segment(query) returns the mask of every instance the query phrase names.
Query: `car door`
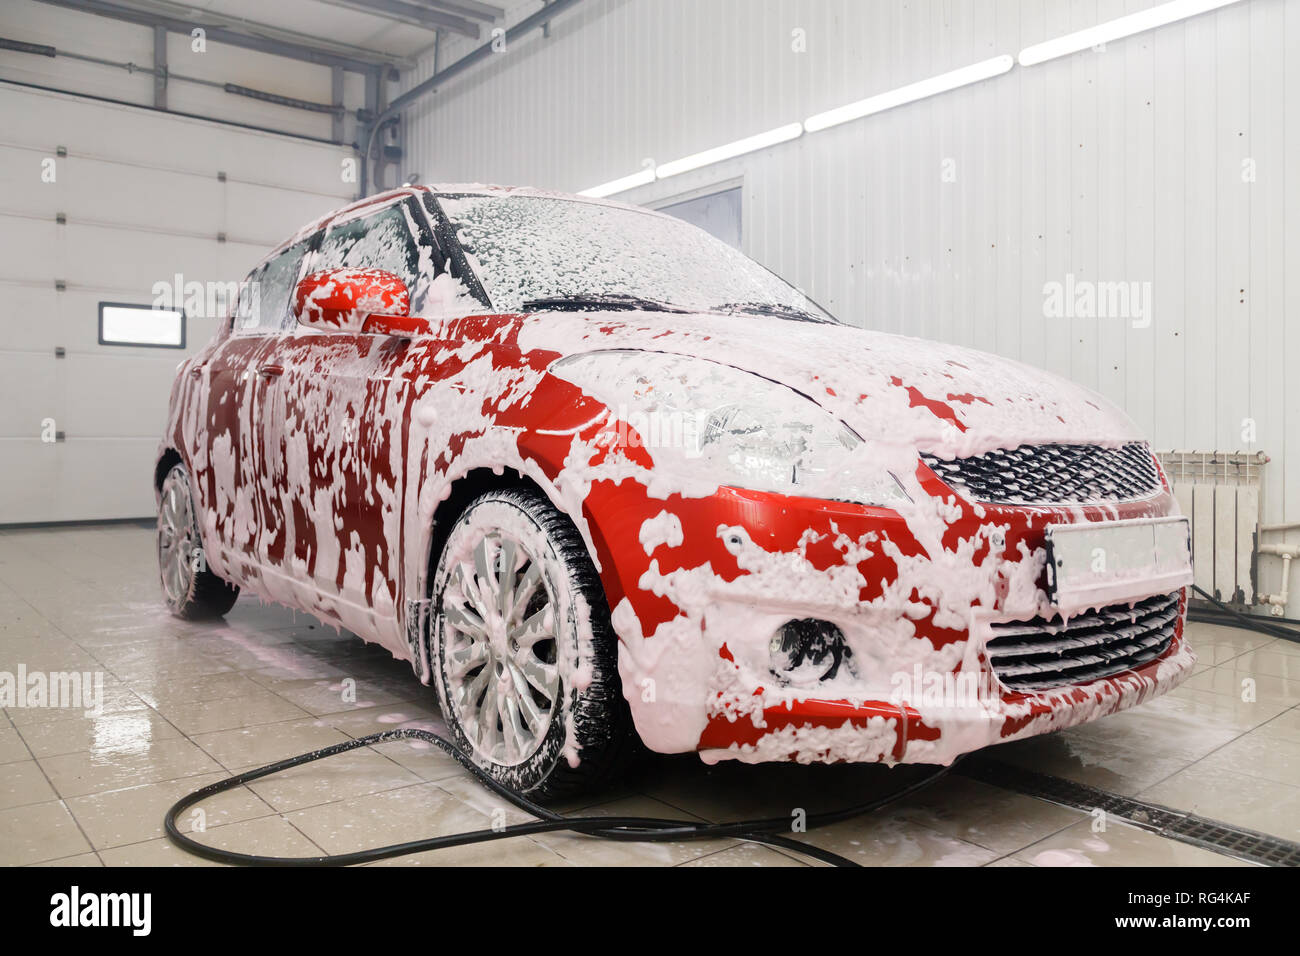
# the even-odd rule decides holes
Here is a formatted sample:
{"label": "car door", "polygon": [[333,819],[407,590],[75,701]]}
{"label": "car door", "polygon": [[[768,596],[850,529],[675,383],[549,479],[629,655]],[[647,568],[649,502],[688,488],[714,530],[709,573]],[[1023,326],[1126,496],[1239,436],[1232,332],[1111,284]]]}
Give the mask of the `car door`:
{"label": "car door", "polygon": [[255,354],[255,362],[248,371],[253,413],[251,424],[255,481],[250,492],[257,530],[251,553],[259,565],[270,596],[287,604],[304,606],[297,593],[276,575],[264,573],[284,566],[295,535],[294,522],[303,520],[297,482],[296,460],[287,445],[292,431],[282,355],[284,342],[296,328],[291,306],[294,291],[320,238],[319,232],[293,244],[282,253],[269,261],[259,279],[256,314],[248,320],[266,346]]}
{"label": "car door", "polygon": [[256,500],[260,468],[258,441],[259,372],[274,348],[278,324],[269,320],[265,306],[267,284],[273,285],[285,270],[299,268],[306,249],[292,246],[276,254],[248,275],[241,287],[239,300],[230,318],[231,329],[204,366],[193,368],[191,374],[207,377],[206,412],[201,444],[191,451],[205,524],[205,541],[221,548],[231,560],[237,561],[244,577],[257,574],[260,515]]}
{"label": "car door", "polygon": [[[267,550],[266,559],[300,584],[309,580],[316,590],[317,608],[364,636],[383,639],[384,622],[393,620],[400,572],[396,522],[389,519],[400,498],[401,463],[387,443],[391,425],[402,423],[387,401],[375,401],[376,390],[387,393],[399,339],[353,332],[325,332],[300,326],[282,339],[271,361],[284,370],[279,382],[285,403],[263,422],[263,443],[268,455],[281,459],[273,468],[288,477],[284,493],[268,507],[286,515],[287,548]],[[418,304],[430,277],[421,266],[420,237],[432,239],[421,211],[406,196],[341,215],[330,223],[303,274],[337,268],[381,268],[401,277]]]}

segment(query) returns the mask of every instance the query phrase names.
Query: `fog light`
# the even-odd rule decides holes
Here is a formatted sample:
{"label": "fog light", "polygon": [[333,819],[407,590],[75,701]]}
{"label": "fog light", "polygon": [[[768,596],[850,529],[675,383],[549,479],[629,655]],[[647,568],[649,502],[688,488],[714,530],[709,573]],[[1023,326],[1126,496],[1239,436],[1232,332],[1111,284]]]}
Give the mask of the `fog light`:
{"label": "fog light", "polygon": [[834,679],[851,654],[841,630],[833,623],[817,619],[799,619],[786,622],[773,636],[770,643],[772,673],[783,682],[809,684]]}

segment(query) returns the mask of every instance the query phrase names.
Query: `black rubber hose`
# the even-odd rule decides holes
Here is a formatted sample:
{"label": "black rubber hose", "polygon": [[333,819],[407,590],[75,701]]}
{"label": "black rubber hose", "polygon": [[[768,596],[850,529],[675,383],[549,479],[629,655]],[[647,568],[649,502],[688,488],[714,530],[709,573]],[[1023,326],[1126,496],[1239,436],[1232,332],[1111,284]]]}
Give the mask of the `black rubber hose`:
{"label": "black rubber hose", "polygon": [[1280,625],[1262,617],[1244,614],[1228,606],[1198,586],[1193,585],[1192,590],[1219,608],[1221,614],[1193,609],[1189,610],[1188,617],[1192,621],[1244,628],[1256,631],[1295,642],[1300,642],[1300,630]]}
{"label": "black rubber hose", "polygon": [[[420,852],[545,832],[568,831],[624,842],[661,842],[732,837],[793,851],[835,866],[859,866],[855,862],[832,852],[782,835],[779,831],[790,831],[790,816],[725,823],[708,823],[656,818],[582,816],[564,817],[507,788],[484,771],[451,742],[429,731],[410,728],[385,731],[286,759],[212,783],[181,798],[166,812],[165,827],[168,838],[182,849],[209,860],[229,864],[288,867],[353,865]],[[437,746],[458,761],[486,788],[538,819],[534,822],[435,837],[342,854],[308,857],[270,857],[221,849],[198,842],[179,830],[176,820],[185,810],[208,797],[281,771],[355,749],[405,739],[421,740]],[[877,800],[819,814],[810,814],[805,822],[808,830],[880,810],[933,783],[949,772],[952,764]]]}

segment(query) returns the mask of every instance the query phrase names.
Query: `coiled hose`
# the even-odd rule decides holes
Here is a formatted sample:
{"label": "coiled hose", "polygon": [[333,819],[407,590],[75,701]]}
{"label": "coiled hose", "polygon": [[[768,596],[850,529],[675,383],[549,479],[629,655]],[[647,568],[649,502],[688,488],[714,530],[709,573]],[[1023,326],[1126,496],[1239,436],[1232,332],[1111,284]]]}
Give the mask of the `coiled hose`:
{"label": "coiled hose", "polygon": [[[723,823],[701,823],[670,819],[637,817],[563,816],[526,798],[499,783],[449,740],[427,730],[408,728],[380,732],[289,758],[215,782],[180,798],[167,812],[164,823],[168,838],[180,848],[206,859],[226,864],[289,867],[354,865],[421,852],[546,832],[567,831],[624,842],[661,842],[724,838],[735,838],[788,850],[836,866],[859,866],[848,858],[781,834],[791,830],[790,816]],[[440,836],[347,853],[310,857],[272,857],[226,850],[201,843],[179,829],[177,819],[187,809],[209,797],[266,776],[355,749],[400,740],[420,740],[436,746],[454,758],[490,791],[538,819],[534,822]],[[924,788],[947,774],[955,762],[883,797],[868,802],[806,817],[807,830],[875,812]]]}

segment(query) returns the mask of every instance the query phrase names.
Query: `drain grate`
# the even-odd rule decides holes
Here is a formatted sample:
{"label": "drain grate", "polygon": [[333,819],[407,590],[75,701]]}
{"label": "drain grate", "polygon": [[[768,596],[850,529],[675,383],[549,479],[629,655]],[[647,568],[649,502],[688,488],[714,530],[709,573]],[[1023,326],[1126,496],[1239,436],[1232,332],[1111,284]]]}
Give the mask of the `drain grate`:
{"label": "drain grate", "polygon": [[972,779],[1059,805],[1087,812],[1098,809],[1160,836],[1204,848],[1229,857],[1261,865],[1295,867],[1300,865],[1300,844],[1226,823],[1125,796],[1066,779],[1043,774],[984,758],[973,757],[959,763],[954,772]]}

